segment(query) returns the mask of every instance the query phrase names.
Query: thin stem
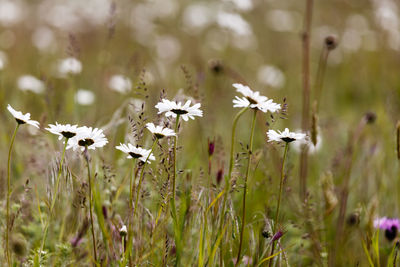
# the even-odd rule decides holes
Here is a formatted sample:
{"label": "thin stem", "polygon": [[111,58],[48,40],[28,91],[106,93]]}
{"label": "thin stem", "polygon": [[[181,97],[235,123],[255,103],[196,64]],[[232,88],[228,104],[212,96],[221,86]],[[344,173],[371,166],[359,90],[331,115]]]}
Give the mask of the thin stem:
{"label": "thin stem", "polygon": [[255,125],[257,110],[258,109],[254,109],[254,113],[252,122],[250,138],[250,141],[248,153],[248,160],[245,179],[244,184],[242,210],[242,222],[240,236],[240,241],[239,245],[238,254],[235,266],[238,266],[241,260],[241,254],[243,239],[245,224],[246,204],[247,186],[247,182],[250,170],[251,158],[252,154],[253,140]]}
{"label": "thin stem", "polygon": [[41,252],[43,251],[47,235],[48,231],[48,228],[52,217],[53,211],[57,197],[60,179],[62,171],[63,162],[64,162],[66,148],[69,138],[66,138],[65,143],[63,149],[62,155],[59,167],[58,175],[57,176],[56,183],[54,191],[54,195],[52,200],[49,213],[49,217],[47,221],[45,226],[43,238],[42,237],[41,247],[39,255],[39,261],[40,263]]}
{"label": "thin stem", "polygon": [[95,237],[94,226],[92,210],[92,188],[91,175],[89,163],[89,159],[87,147],[86,145],[85,149],[84,154],[85,152],[85,157],[87,164],[88,179],[89,187],[89,210],[91,225],[91,229],[93,245],[93,249],[95,264],[97,264],[97,254],[96,241]]}
{"label": "thin stem", "polygon": [[[220,214],[219,229],[218,233],[221,233],[223,228],[224,222],[226,204],[227,198],[230,188],[230,182],[231,180],[234,163],[234,150],[235,138],[236,128],[239,118],[250,108],[246,107],[245,107],[237,113],[233,121],[231,136],[231,142],[230,159],[228,176],[225,180],[225,192],[222,205],[222,210]],[[222,264],[222,253],[223,255],[222,248],[221,249],[220,263]],[[222,241],[221,243],[221,247],[222,247],[223,243]]]}
{"label": "thin stem", "polygon": [[[283,190],[283,185],[285,173],[284,170],[285,163],[286,161],[289,144],[289,142],[286,142],[285,147],[282,164],[281,169],[281,174],[279,191],[277,207],[276,211],[275,220],[273,226],[273,234],[275,234],[277,228],[279,217],[280,208],[281,198]],[[272,244],[271,257],[274,253],[275,243],[275,240]],[[271,258],[269,266],[273,266],[272,265],[273,260]]]}
{"label": "thin stem", "polygon": [[139,197],[140,196],[141,184],[144,176],[144,172],[146,164],[150,157],[156,144],[158,139],[156,138],[153,143],[151,149],[151,150],[147,157],[145,163],[144,161],[143,166],[140,174],[139,181],[137,189],[134,209],[134,218],[137,214],[137,209]]}
{"label": "thin stem", "polygon": [[6,223],[7,227],[6,232],[6,254],[7,262],[8,266],[11,266],[10,252],[9,247],[9,242],[10,222],[10,202],[11,188],[10,190],[11,184],[10,178],[11,160],[11,155],[16,135],[17,132],[19,128],[20,123],[17,123],[17,125],[12,136],[8,155],[7,180],[7,194],[6,207],[7,205],[6,212]]}

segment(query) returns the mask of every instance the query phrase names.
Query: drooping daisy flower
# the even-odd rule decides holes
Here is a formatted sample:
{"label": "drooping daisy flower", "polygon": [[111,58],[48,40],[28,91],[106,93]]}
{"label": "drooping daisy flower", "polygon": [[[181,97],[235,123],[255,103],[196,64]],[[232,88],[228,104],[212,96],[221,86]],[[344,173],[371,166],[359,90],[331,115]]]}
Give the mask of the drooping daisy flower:
{"label": "drooping daisy flower", "polygon": [[72,57],[68,58],[67,58],[60,61],[58,68],[59,72],[63,75],[72,74],[79,74],[82,70],[82,66],[81,62],[77,59]]}
{"label": "drooping daisy flower", "polygon": [[234,107],[249,107],[254,109],[258,109],[265,113],[269,111],[273,113],[281,109],[281,105],[273,102],[272,99],[268,99],[267,97],[261,95],[258,91],[254,92],[247,86],[240,84],[236,83],[232,85],[238,90],[236,91],[244,95],[244,97],[240,97],[236,96],[234,100],[233,99]]}
{"label": "drooping daisy flower", "polygon": [[110,79],[108,84],[110,88],[111,89],[115,91],[120,93],[125,94],[131,91],[132,85],[131,81],[129,78],[122,75],[113,75]]}
{"label": "drooping daisy flower", "polygon": [[83,151],[84,151],[86,147],[93,150],[104,146],[108,143],[108,141],[103,132],[101,129],[83,126],[84,127],[78,127],[76,135],[70,139],[68,141],[67,149],[73,148],[74,151],[78,148],[79,148]]}
{"label": "drooping daisy flower", "polygon": [[[129,143],[127,145],[123,144],[121,144],[118,146],[115,148],[129,155],[126,157],[129,159],[133,158],[134,159],[138,159],[142,161],[142,162],[146,162],[147,157],[148,158],[147,163],[151,164],[150,163],[150,160],[155,160],[155,158],[151,152],[151,150],[147,150],[140,147],[137,147]],[[149,155],[150,153],[150,157]]]}
{"label": "drooping daisy flower", "polygon": [[164,137],[176,136],[175,132],[172,130],[168,128],[166,128],[162,126],[156,126],[152,123],[148,123],[147,122],[146,127],[151,133],[153,133],[156,138],[161,139]]}
{"label": "drooping daisy flower", "polygon": [[64,124],[66,125],[60,124],[58,124],[57,121],[55,125],[51,124],[49,124],[49,128],[45,128],[45,129],[54,134],[59,136],[59,140],[60,140],[64,137],[68,139],[73,137],[77,134],[78,130],[78,126],[76,125]]}
{"label": "drooping daisy flower", "polygon": [[385,237],[390,241],[394,240],[400,227],[400,220],[396,218],[392,218],[382,217],[383,218],[378,218],[374,220],[374,227],[377,228],[385,230]]}
{"label": "drooping daisy flower", "polygon": [[22,112],[14,110],[9,104],[7,108],[9,111],[13,116],[16,120],[18,124],[25,124],[25,123],[33,126],[37,128],[39,128],[39,122],[30,119],[30,113],[26,113],[25,116]]}
{"label": "drooping daisy flower", "polygon": [[20,77],[19,76],[17,83],[18,88],[23,91],[29,91],[39,94],[43,93],[45,89],[45,85],[44,85],[43,81],[42,81],[31,75],[24,75]]}
{"label": "drooping daisy flower", "polygon": [[162,99],[162,101],[158,103],[155,107],[159,110],[158,114],[165,112],[165,116],[167,117],[171,116],[175,118],[176,118],[178,114],[184,121],[188,121],[190,117],[190,119],[194,119],[194,116],[197,116],[202,117],[203,113],[200,109],[201,105],[202,104],[198,103],[192,106],[190,106],[191,102],[191,100],[186,101],[185,105],[181,102],[175,103],[177,102],[166,100],[168,99]]}
{"label": "drooping daisy flower", "polygon": [[284,128],[286,129],[282,132],[278,130],[279,131],[270,130],[267,132],[268,140],[269,138],[268,142],[276,141],[277,142],[283,142],[281,141],[288,143],[295,141],[304,141],[307,139],[307,135],[303,133],[290,132],[288,128]]}

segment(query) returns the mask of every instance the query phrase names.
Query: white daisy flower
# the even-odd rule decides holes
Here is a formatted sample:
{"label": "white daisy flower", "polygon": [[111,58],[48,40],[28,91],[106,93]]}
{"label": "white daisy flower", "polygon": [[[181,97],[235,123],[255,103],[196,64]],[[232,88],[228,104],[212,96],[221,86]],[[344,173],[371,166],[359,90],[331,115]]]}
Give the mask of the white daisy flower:
{"label": "white daisy flower", "polygon": [[103,132],[101,129],[83,126],[84,127],[78,127],[77,129],[77,133],[75,136],[68,140],[67,150],[68,149],[73,148],[75,151],[78,147],[79,148],[83,151],[84,151],[86,147],[93,150],[104,146],[108,143],[108,141]]}
{"label": "white daisy flower", "polygon": [[64,124],[66,125],[60,124],[57,123],[57,121],[55,125],[51,124],[47,125],[50,127],[45,129],[54,134],[59,136],[59,140],[60,140],[64,137],[68,139],[73,137],[76,136],[76,135],[78,131],[78,126],[76,125]]}
{"label": "white daisy flower", "polygon": [[160,139],[164,137],[176,136],[175,132],[172,130],[168,128],[166,128],[162,126],[156,126],[152,123],[148,123],[147,122],[146,127],[150,132],[154,134],[156,138]]}
{"label": "white daisy flower", "polygon": [[284,128],[286,129],[282,132],[278,130],[279,131],[270,130],[267,132],[268,140],[269,138],[268,142],[276,141],[277,142],[285,142],[289,143],[295,141],[306,141],[307,139],[307,135],[303,133],[290,132],[288,128]]}
{"label": "white daisy flower", "polygon": [[30,119],[30,113],[26,113],[25,116],[22,112],[14,110],[8,103],[8,107],[7,108],[16,120],[18,124],[25,124],[25,123],[33,126],[37,128],[39,128],[39,122]]}
{"label": "white daisy flower", "polygon": [[127,229],[126,225],[123,225],[119,230],[120,235],[122,236],[126,236],[128,232]]}
{"label": "white daisy flower", "polygon": [[17,85],[20,90],[25,91],[31,91],[37,94],[40,94],[44,92],[45,88],[44,82],[35,77],[31,75],[23,75],[18,78]]}
{"label": "white daisy flower", "polygon": [[[143,148],[139,147],[137,147],[129,143],[127,145],[123,144],[121,144],[118,146],[115,148],[129,155],[126,157],[129,159],[133,158],[134,159],[138,159],[142,161],[142,162],[146,162],[147,157],[148,158],[147,163],[150,163],[150,160],[155,160],[155,158],[151,152],[151,150],[147,150]],[[150,157],[149,155],[150,153]]]}
{"label": "white daisy flower", "polygon": [[130,79],[129,78],[122,75],[113,75],[110,79],[108,84],[110,88],[111,89],[115,91],[120,93],[125,94],[131,91],[132,87],[132,84]]}
{"label": "white daisy flower", "polygon": [[190,107],[191,101],[191,100],[186,101],[185,105],[181,102],[175,103],[177,102],[166,100],[168,99],[162,99],[162,101],[158,103],[155,107],[159,110],[158,114],[165,112],[165,116],[167,117],[171,116],[175,118],[179,115],[181,116],[184,121],[188,121],[190,117],[190,119],[194,119],[194,116],[197,116],[202,117],[203,113],[200,109],[201,105],[202,104],[198,103]]}
{"label": "white daisy flower", "polygon": [[233,84],[233,85],[237,90],[237,92],[239,92],[244,95],[244,97],[240,97],[236,96],[236,99],[233,100],[234,106],[235,107],[249,107],[254,109],[258,109],[265,113],[269,111],[273,113],[281,109],[281,105],[273,102],[272,99],[268,99],[267,97],[261,95],[258,91],[254,92],[247,86],[237,83]]}
{"label": "white daisy flower", "polygon": [[63,75],[72,74],[77,74],[81,73],[82,69],[82,65],[80,61],[77,59],[73,57],[69,57],[60,61],[58,68],[59,72]]}

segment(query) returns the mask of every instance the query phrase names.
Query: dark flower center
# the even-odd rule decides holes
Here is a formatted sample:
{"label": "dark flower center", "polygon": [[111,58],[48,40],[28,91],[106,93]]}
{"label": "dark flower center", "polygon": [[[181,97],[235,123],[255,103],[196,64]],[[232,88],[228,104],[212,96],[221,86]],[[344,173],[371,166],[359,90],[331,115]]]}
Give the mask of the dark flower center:
{"label": "dark flower center", "polygon": [[142,157],[142,156],[143,155],[139,154],[133,152],[129,152],[129,154],[132,158],[136,159]]}
{"label": "dark flower center", "polygon": [[26,122],[17,118],[16,119],[17,123],[20,124],[25,124]]}
{"label": "dark flower center", "polygon": [[247,100],[252,104],[257,104],[258,102],[253,99],[249,97],[246,97]]}
{"label": "dark flower center", "polygon": [[181,115],[189,113],[185,110],[179,109],[172,109],[171,111],[178,115]]}
{"label": "dark flower center", "polygon": [[160,133],[154,133],[155,137],[158,139],[160,139],[164,137],[164,135]]}
{"label": "dark flower center", "polygon": [[385,236],[389,241],[393,241],[397,235],[397,231],[398,231],[397,227],[393,225],[390,229],[386,229],[385,232]]}
{"label": "dark flower center", "polygon": [[286,137],[282,137],[284,138],[281,138],[281,140],[287,143],[288,143],[292,142],[296,140],[295,138]]}
{"label": "dark flower center", "polygon": [[85,139],[82,139],[78,141],[79,146],[90,146],[90,145],[94,144],[94,140],[89,138]]}
{"label": "dark flower center", "polygon": [[72,132],[66,131],[62,131],[61,134],[66,138],[71,138],[75,136],[77,134]]}

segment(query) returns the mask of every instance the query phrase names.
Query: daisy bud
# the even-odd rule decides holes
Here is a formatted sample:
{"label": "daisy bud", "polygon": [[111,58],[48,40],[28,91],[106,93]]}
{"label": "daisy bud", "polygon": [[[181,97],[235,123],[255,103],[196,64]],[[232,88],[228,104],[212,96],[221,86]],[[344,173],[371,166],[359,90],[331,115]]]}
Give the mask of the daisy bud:
{"label": "daisy bud", "polygon": [[213,154],[215,150],[215,140],[212,141],[208,140],[208,155],[211,157]]}
{"label": "daisy bud", "polygon": [[325,45],[328,50],[333,50],[337,47],[338,43],[337,42],[337,38],[335,36],[331,35],[325,38]]}

